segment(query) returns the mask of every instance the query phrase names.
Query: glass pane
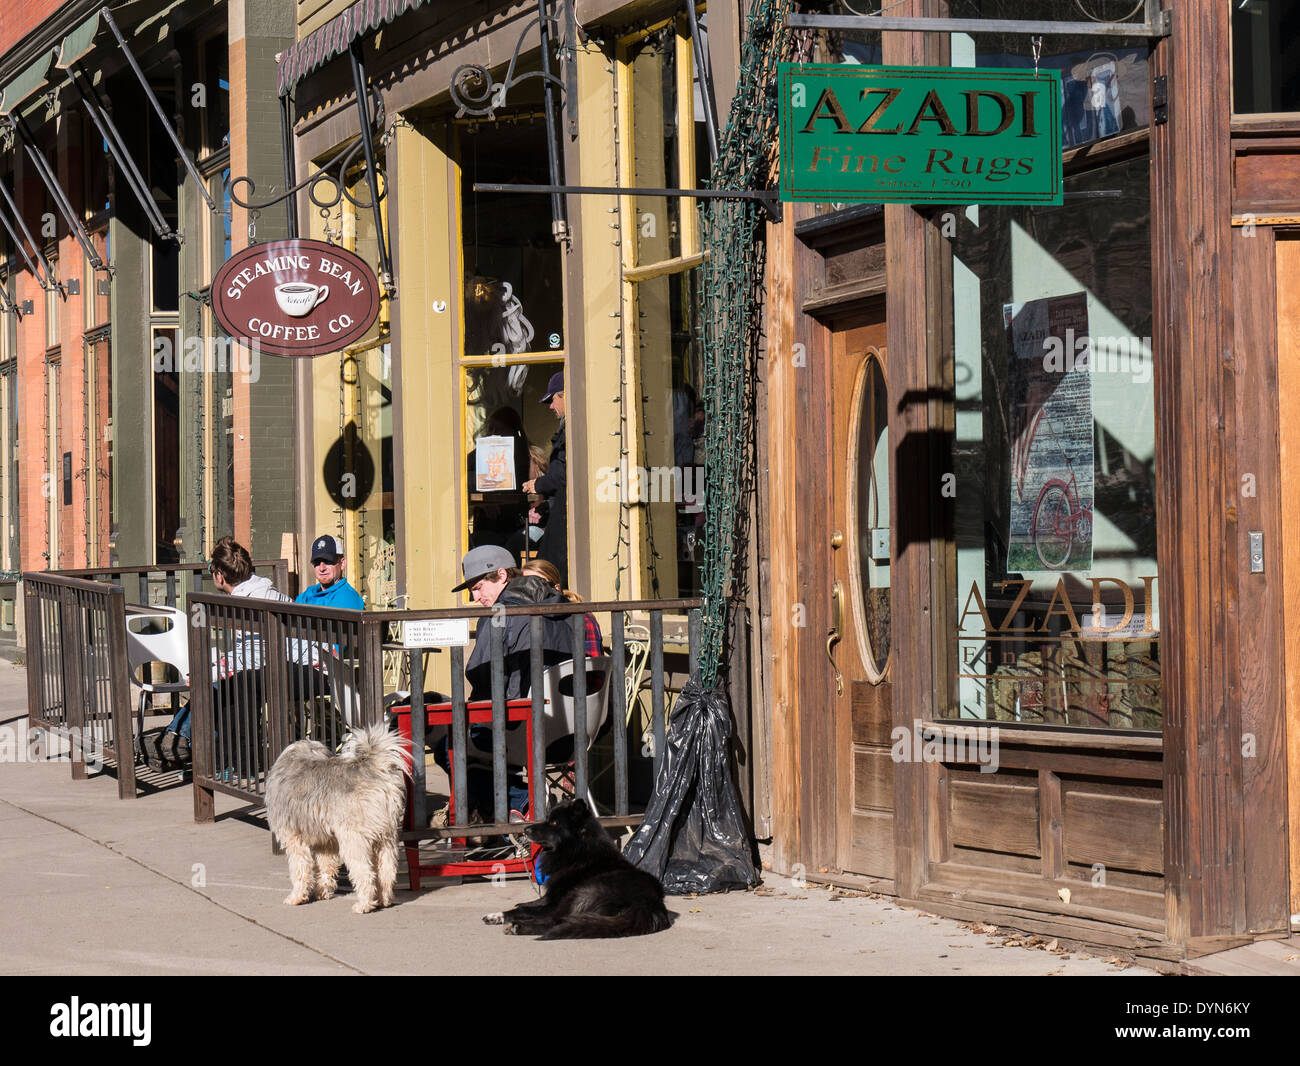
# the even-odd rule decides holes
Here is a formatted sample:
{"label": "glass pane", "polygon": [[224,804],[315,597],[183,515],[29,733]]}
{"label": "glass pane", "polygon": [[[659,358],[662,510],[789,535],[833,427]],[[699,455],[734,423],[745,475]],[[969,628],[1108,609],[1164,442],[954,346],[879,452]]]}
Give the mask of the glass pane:
{"label": "glass pane", "polygon": [[1238,114],[1300,111],[1300,0],[1234,0],[1232,19],[1233,53],[1233,91],[1234,109]]}
{"label": "glass pane", "polygon": [[544,120],[525,117],[516,122],[465,126],[461,136],[462,174],[462,224],[465,286],[465,355],[513,354],[563,349],[563,267],[560,249],[552,234],[551,199],[543,194],[502,194],[474,192],[475,183],[518,184],[550,184]]}
{"label": "glass pane", "polygon": [[859,572],[858,609],[860,613],[864,660],[874,680],[884,673],[890,652],[890,505],[887,389],[879,362],[874,355],[868,357],[860,385],[857,419],[854,503],[854,532]]}
{"label": "glass pane", "polygon": [[[465,446],[470,548],[488,543],[507,547],[519,559],[522,552],[535,550],[549,516],[545,502],[540,496],[527,497],[522,486],[546,471],[553,437],[559,427],[555,415],[542,401],[550,376],[563,369],[562,361],[498,367],[472,367],[466,369],[466,391]],[[484,438],[512,438],[508,443]],[[480,465],[479,447],[483,447],[483,461]],[[479,466],[483,466],[483,479],[479,479]]]}
{"label": "glass pane", "polygon": [[[638,283],[635,288],[640,329],[635,354],[645,436],[640,443],[645,467],[624,470],[613,442],[609,459],[600,463],[604,470],[618,472],[621,500],[645,506],[645,556],[653,584],[657,581],[659,594],[667,597],[696,595],[700,589],[699,567],[703,558],[704,506],[704,375],[700,336],[700,272],[697,268]],[[675,539],[675,556],[668,554]]]}
{"label": "glass pane", "polygon": [[206,105],[204,114],[205,122],[205,153],[215,152],[229,142],[229,94],[228,51],[226,35],[222,33],[205,43]]}
{"label": "glass pane", "polygon": [[955,416],[951,490],[944,493],[952,521],[951,596],[945,636],[954,668],[944,716],[1042,724],[1160,730],[1161,722],[1154,446],[1149,165],[1142,157],[1067,178],[1064,207],[969,207],[958,217],[952,250],[947,372],[954,384]]}
{"label": "glass pane", "polygon": [[[1143,39],[1052,35],[1045,38],[1038,61],[1039,68],[1060,70],[1062,82],[1062,146],[1066,149],[1150,125],[1150,87],[1149,48]],[[1019,35],[954,33],[950,38],[950,65],[957,67],[1032,68],[1034,64],[1030,37]],[[1062,21],[1088,21],[1074,4],[1054,2],[1009,5],[972,2],[953,3],[952,18],[980,17],[1025,19],[1044,18]],[[1092,5],[1098,18],[1109,18],[1104,2]],[[1121,17],[1133,8],[1130,0],[1115,18]]]}

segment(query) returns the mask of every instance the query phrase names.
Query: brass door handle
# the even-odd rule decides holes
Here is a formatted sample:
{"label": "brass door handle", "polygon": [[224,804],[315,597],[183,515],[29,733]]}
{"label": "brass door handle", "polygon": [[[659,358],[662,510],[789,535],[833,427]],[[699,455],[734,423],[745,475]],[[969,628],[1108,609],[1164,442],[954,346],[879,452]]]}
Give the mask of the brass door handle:
{"label": "brass door handle", "polygon": [[842,640],[843,608],[843,586],[841,581],[836,580],[832,590],[832,624],[826,640],[826,654],[834,672],[837,691],[837,695],[843,695],[843,679],[834,658],[833,648]]}

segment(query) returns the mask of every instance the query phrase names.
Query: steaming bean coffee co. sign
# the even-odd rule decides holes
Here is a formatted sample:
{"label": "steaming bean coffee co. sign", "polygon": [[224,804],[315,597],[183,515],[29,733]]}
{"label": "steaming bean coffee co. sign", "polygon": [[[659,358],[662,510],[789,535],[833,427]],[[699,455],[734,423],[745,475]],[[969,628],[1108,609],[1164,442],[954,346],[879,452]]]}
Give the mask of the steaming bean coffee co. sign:
{"label": "steaming bean coffee co. sign", "polygon": [[360,257],[343,249],[316,240],[295,239],[256,244],[234,255],[220,268],[212,283],[212,304],[217,319],[232,339],[273,356],[308,357],[339,351],[366,334],[377,318],[380,296],[376,276]]}

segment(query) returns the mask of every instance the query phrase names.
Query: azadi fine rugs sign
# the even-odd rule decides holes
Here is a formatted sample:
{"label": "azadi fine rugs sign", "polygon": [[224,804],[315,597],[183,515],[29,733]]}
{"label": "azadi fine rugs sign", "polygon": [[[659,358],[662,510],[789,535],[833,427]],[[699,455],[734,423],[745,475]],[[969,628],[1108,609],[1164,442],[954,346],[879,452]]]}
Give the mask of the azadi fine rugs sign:
{"label": "azadi fine rugs sign", "polygon": [[231,338],[250,347],[256,344],[261,352],[279,356],[316,356],[341,350],[365,335],[378,316],[380,295],[374,273],[360,256],[318,240],[292,239],[256,244],[235,254],[218,270],[211,287],[214,314]]}
{"label": "azadi fine rugs sign", "polygon": [[779,64],[781,200],[786,201],[957,204],[1061,204],[1063,188],[1061,153],[1061,82],[1058,70],[881,67],[835,64]]}

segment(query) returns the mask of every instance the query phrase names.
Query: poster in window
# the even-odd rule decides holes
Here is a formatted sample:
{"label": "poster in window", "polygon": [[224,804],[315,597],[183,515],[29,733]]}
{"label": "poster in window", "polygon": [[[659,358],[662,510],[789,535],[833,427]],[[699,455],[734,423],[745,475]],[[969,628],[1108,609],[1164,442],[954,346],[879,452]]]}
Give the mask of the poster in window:
{"label": "poster in window", "polygon": [[1086,292],[1003,305],[1008,341],[1008,388],[1011,467],[1007,571],[1052,573],[1091,570],[1093,553],[1092,520],[1094,487],[1093,400]]}
{"label": "poster in window", "polygon": [[515,464],[515,438],[508,436],[486,436],[476,438],[475,445],[476,467],[476,488],[478,492],[512,490],[517,488]]}

